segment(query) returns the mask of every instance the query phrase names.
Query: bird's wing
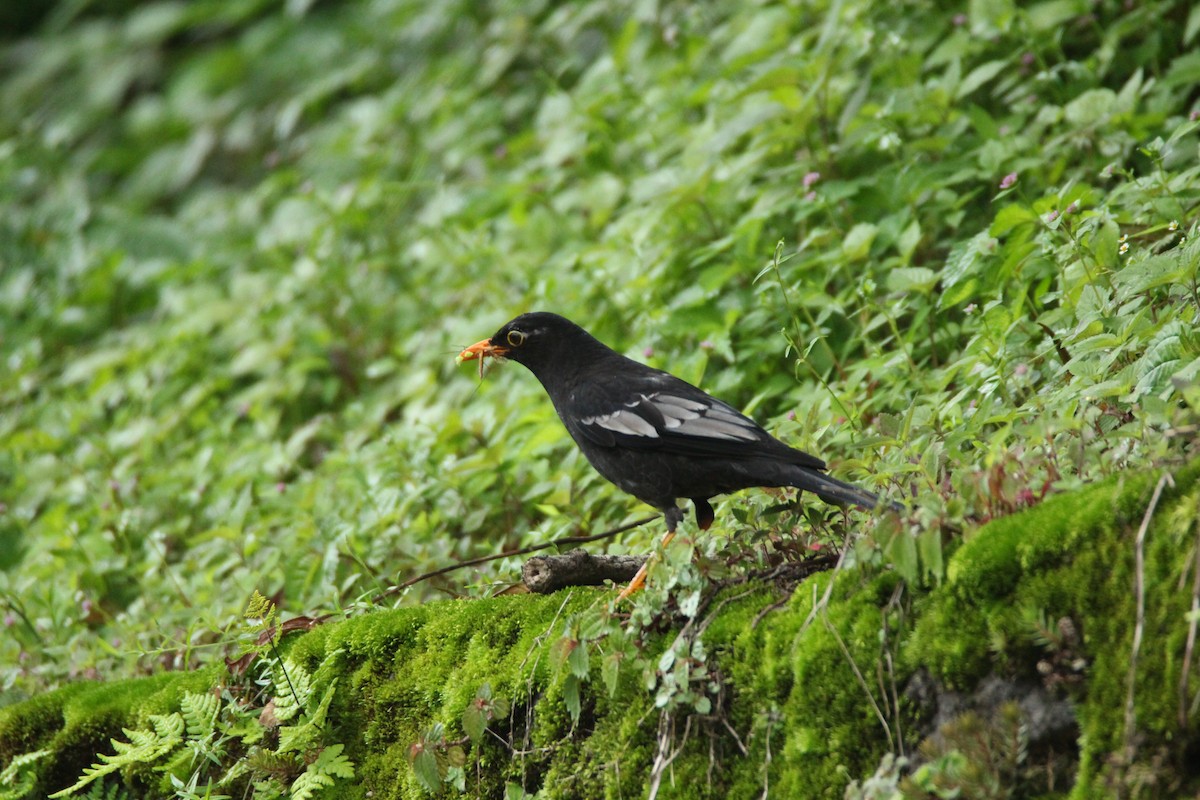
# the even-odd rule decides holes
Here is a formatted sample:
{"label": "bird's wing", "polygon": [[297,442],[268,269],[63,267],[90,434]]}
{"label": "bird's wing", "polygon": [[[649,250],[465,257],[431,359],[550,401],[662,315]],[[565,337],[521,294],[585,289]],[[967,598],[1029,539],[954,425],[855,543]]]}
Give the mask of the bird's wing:
{"label": "bird's wing", "polygon": [[666,373],[656,372],[633,379],[628,375],[617,376],[609,385],[591,387],[591,391],[577,391],[572,398],[575,428],[586,439],[601,446],[656,450],[681,455],[741,457],[785,452],[808,459],[805,464],[817,469],[823,469],[825,464],[818,459],[787,447],[773,438],[756,423],[729,405],[710,396],[694,386]]}

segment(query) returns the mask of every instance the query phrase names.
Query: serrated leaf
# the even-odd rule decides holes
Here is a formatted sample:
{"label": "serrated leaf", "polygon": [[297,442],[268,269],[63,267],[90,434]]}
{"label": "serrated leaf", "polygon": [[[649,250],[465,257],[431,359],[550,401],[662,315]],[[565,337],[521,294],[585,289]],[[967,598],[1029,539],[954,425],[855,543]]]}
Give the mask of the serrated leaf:
{"label": "serrated leaf", "polygon": [[585,642],[577,642],[568,655],[568,665],[573,675],[581,679],[586,678],[589,672],[589,648]]}
{"label": "serrated leaf", "polygon": [[699,608],[701,597],[701,590],[698,588],[691,591],[679,601],[679,606],[680,612],[684,617],[689,619],[694,618]]}
{"label": "serrated leaf", "polygon": [[923,575],[931,579],[936,583],[940,583],[945,573],[945,569],[942,538],[942,531],[935,529],[922,531],[917,537],[917,550]]}
{"label": "serrated leaf", "polygon": [[941,273],[942,284],[944,288],[950,288],[980,270],[982,252],[984,248],[991,239],[990,233],[983,232],[953,247],[947,257]]}
{"label": "serrated leaf", "polygon": [[460,768],[465,765],[467,759],[465,752],[461,746],[453,745],[446,749],[445,754],[445,760],[450,766]]}
{"label": "serrated leaf", "polygon": [[431,792],[438,792],[441,782],[441,777],[436,757],[429,749],[423,749],[412,758],[412,767],[418,780],[424,788]]}
{"label": "serrated leaf", "polygon": [[1177,257],[1165,255],[1152,256],[1128,265],[1114,274],[1114,281],[1122,290],[1120,297],[1125,298],[1152,288],[1176,283],[1184,276],[1186,271]]}
{"label": "serrated leaf", "polygon": [[471,702],[463,712],[462,721],[463,728],[472,741],[479,741],[483,736],[486,726],[486,720],[485,715],[475,702]]}
{"label": "serrated leaf", "polygon": [[917,548],[915,538],[905,531],[901,531],[894,536],[889,543],[887,550],[888,559],[899,576],[908,582],[915,583],[919,577]]}
{"label": "serrated leaf", "polygon": [[601,667],[601,676],[607,690],[609,697],[615,696],[619,683],[619,679],[620,665],[623,658],[621,653],[611,653],[603,659]]}
{"label": "serrated leaf", "polygon": [[578,722],[581,715],[580,681],[574,674],[570,674],[565,678],[563,689],[564,702],[571,717],[573,722]]}

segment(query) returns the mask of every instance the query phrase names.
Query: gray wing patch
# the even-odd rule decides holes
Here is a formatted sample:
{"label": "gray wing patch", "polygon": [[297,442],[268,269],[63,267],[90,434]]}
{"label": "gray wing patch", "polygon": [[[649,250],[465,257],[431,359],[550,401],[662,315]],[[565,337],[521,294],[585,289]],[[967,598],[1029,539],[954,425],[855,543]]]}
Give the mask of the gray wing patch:
{"label": "gray wing patch", "polygon": [[688,436],[722,439],[734,441],[758,441],[760,437],[760,429],[755,423],[729,407],[719,404],[708,405],[668,395],[662,395],[657,399],[660,411],[666,416],[670,414],[673,420],[679,420],[674,428],[677,433]]}
{"label": "gray wing patch", "polygon": [[643,417],[632,411],[619,410],[608,414],[582,418],[581,423],[586,426],[595,425],[615,433],[645,437],[656,438],[660,435],[654,425]]}
{"label": "gray wing patch", "polygon": [[601,429],[607,433],[636,437],[642,441],[660,440],[664,436],[679,442],[681,438],[697,440],[720,440],[736,442],[756,442],[762,440],[763,434],[757,424],[719,401],[706,403],[661,392],[640,395],[636,400],[622,404],[624,408],[605,414],[583,417],[580,421],[582,425],[594,432],[593,438],[601,441]]}

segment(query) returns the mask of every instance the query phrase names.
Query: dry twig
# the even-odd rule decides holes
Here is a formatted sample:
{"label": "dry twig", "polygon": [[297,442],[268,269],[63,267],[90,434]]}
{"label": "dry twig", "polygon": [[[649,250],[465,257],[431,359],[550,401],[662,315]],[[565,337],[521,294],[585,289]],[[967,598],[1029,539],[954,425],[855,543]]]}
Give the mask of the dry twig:
{"label": "dry twig", "polygon": [[655,515],[634,521],[602,533],[583,536],[564,537],[513,551],[470,559],[416,576],[389,588],[375,597],[373,602],[377,604],[409,587],[425,580],[467,567],[565,545],[580,544],[611,537],[656,520],[659,516]]}
{"label": "dry twig", "polygon": [[1136,615],[1127,680],[1127,694],[1125,708],[1125,721],[1124,744],[1126,763],[1132,763],[1136,737],[1135,685],[1139,654],[1144,632],[1145,619],[1144,550],[1147,531],[1163,490],[1166,485],[1175,486],[1169,473],[1164,472],[1157,483],[1135,539],[1135,577],[1134,586],[1136,602]]}

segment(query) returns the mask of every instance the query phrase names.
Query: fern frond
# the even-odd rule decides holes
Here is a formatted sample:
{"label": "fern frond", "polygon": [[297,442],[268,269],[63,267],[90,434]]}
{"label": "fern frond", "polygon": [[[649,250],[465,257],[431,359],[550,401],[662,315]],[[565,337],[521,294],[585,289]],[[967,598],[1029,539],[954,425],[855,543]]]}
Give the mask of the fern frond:
{"label": "fern frond", "polygon": [[291,800],[308,800],[318,790],[332,786],[337,778],[352,779],[354,775],[353,763],[342,754],[343,744],[335,744],[324,749],[321,753],[296,780],[292,785],[290,793]]}
{"label": "fern frond", "polygon": [[6,768],[0,772],[0,800],[21,800],[31,791],[37,779],[35,772],[29,768],[39,760],[52,752],[48,749],[42,749],[15,756]]}
{"label": "fern frond", "polygon": [[152,763],[171,751],[181,744],[184,730],[184,720],[178,712],[168,715],[150,715],[150,720],[154,731],[122,729],[130,741],[124,742],[114,739],[110,741],[115,751],[114,755],[99,754],[97,763],[85,769],[79,781],[67,788],[50,795],[52,799],[70,795],[98,779],[131,765]]}
{"label": "fern frond", "polygon": [[344,745],[339,743],[325,748],[314,762],[309,765],[309,770],[316,770],[322,774],[347,779],[353,779],[355,774],[353,762],[343,755]]}
{"label": "fern frond", "polygon": [[210,693],[198,693],[186,692],[181,702],[182,715],[186,723],[186,731],[189,738],[204,738],[215,731],[217,718],[221,707],[220,698]]}

